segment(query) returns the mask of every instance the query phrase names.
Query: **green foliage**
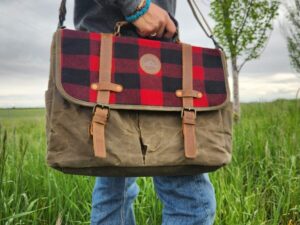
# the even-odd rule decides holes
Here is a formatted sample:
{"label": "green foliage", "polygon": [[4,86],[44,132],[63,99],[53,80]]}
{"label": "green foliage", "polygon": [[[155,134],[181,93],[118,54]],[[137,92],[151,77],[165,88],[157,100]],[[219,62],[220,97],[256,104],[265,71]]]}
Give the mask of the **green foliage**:
{"label": "green foliage", "polygon": [[276,17],[280,0],[213,0],[211,3],[211,12],[210,14],[217,24],[214,28],[214,34],[220,42],[227,54],[232,60],[240,57],[244,58],[238,69],[238,72],[246,62],[259,57],[259,56],[265,45],[268,38],[268,33],[272,28],[272,20]]}
{"label": "green foliage", "polygon": [[292,0],[295,2],[290,4],[286,7],[288,11],[288,15],[287,16],[289,24],[288,25],[288,32],[287,36],[289,55],[292,66],[296,69],[295,70],[300,73],[300,0]]}
{"label": "green foliage", "polygon": [[[242,104],[244,115],[242,120],[234,128],[234,150],[232,163],[227,167],[210,175],[215,188],[217,200],[217,213],[215,225],[261,225],[300,225],[300,191],[299,187],[300,179],[300,102],[279,100],[272,103],[264,103]],[[55,224],[56,220],[61,217],[63,224],[89,224],[89,220],[91,204],[91,195],[95,178],[65,175],[47,167],[45,160],[45,147],[44,110],[0,110],[0,214],[0,224],[7,225],[23,224],[27,225],[42,225]],[[139,178],[138,181],[141,191],[135,202],[135,212],[138,225],[161,225],[162,206],[155,194],[151,178]]]}

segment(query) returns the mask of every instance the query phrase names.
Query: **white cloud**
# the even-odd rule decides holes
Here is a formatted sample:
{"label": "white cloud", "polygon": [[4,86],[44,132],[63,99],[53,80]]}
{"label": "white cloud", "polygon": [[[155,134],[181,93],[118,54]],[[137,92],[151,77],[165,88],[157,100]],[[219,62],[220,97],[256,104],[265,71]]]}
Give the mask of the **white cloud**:
{"label": "white cloud", "polygon": [[40,94],[36,95],[10,95],[5,97],[1,96],[0,97],[0,108],[7,108],[20,107],[24,108],[29,107],[44,107],[45,105],[44,100]]}
{"label": "white cloud", "polygon": [[[47,85],[49,62],[49,48],[52,34],[55,30],[57,23],[59,1],[46,0],[42,1],[26,0],[28,1],[14,0],[0,0],[0,40],[1,44],[0,53],[0,107],[11,107],[44,106],[44,95]],[[278,98],[294,98],[300,85],[300,80],[293,72],[289,64],[288,55],[284,38],[283,38],[277,22],[276,28],[263,55],[257,60],[248,63],[242,71],[240,77],[240,84],[241,102],[264,100],[262,101],[269,101]],[[186,1],[178,0],[177,11],[177,16],[180,26],[181,41],[200,46],[209,47],[213,47],[212,43],[205,35],[193,17]],[[213,25],[213,21],[208,17],[209,7],[209,1],[198,1],[203,12],[211,25]],[[67,26],[72,29],[72,17],[73,1],[68,1],[68,7]]]}
{"label": "white cloud", "polygon": [[[250,74],[246,74],[240,77],[240,97],[242,102],[259,101],[269,101],[274,100],[280,98],[291,99],[295,98],[297,91],[300,87],[300,78],[294,74],[290,73],[276,73],[278,74],[268,75],[261,74],[261,76],[251,76]],[[231,85],[232,87],[232,81],[230,81]]]}
{"label": "white cloud", "polygon": [[9,76],[7,77],[1,77],[0,90],[0,95],[1,97],[5,97],[17,95],[21,96],[34,95],[41,95],[47,87],[47,77],[43,77],[32,79],[19,79],[18,77],[14,76]]}

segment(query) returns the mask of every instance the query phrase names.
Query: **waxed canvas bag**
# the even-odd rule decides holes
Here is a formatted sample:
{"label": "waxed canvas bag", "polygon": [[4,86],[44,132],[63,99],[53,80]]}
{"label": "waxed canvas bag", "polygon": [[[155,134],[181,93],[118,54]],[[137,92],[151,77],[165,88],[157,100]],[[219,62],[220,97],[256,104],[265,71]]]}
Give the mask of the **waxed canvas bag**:
{"label": "waxed canvas bag", "polygon": [[49,166],[65,173],[96,176],[143,176],[166,175],[186,175],[213,171],[229,163],[231,159],[232,143],[232,106],[230,99],[226,61],[223,51],[206,28],[207,24],[193,0],[188,1],[197,20],[210,38],[214,41],[216,48],[212,49],[193,46],[184,43],[166,42],[141,38],[120,36],[119,33],[122,23],[117,24],[116,34],[98,33],[70,30],[63,27],[66,0],[62,0],[59,27],[53,37],[51,49],[51,58],[49,82],[45,96],[46,110],[47,162]]}

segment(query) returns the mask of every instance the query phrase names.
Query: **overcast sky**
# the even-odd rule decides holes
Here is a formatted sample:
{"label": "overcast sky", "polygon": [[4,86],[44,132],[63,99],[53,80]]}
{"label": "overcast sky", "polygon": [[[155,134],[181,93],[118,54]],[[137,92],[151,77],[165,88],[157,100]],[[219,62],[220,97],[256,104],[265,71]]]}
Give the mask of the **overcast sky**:
{"label": "overcast sky", "polygon": [[[52,33],[55,31],[57,22],[57,13],[60,0],[45,0],[41,1],[31,0],[0,0],[0,107],[27,107],[44,106],[44,93],[47,86],[49,62],[49,51]],[[240,75],[240,93],[242,102],[257,101],[270,101],[279,98],[295,98],[296,93],[300,86],[300,78],[292,69],[289,63],[288,54],[285,41],[279,26],[283,14],[275,23],[275,29],[263,54],[260,58],[249,63],[245,66]],[[180,0],[178,4],[176,17],[179,21],[180,27],[181,41],[197,45],[209,47],[213,47],[210,41],[205,36],[193,18],[190,10],[186,1]],[[69,0],[68,7],[69,13],[67,23],[68,28],[73,28],[72,21],[72,17],[73,1]],[[203,10],[206,17],[209,10],[208,0],[198,0],[200,6]],[[209,19],[209,23],[213,24],[213,20]]]}

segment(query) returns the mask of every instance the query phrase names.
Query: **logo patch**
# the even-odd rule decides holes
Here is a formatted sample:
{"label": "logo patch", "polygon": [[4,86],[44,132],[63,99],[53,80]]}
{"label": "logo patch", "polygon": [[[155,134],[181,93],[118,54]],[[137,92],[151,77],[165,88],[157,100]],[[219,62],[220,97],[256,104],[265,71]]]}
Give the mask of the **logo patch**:
{"label": "logo patch", "polygon": [[152,54],[144,54],[140,59],[140,66],[144,72],[149,74],[154,75],[158,73],[161,69],[161,63],[158,57]]}

